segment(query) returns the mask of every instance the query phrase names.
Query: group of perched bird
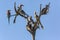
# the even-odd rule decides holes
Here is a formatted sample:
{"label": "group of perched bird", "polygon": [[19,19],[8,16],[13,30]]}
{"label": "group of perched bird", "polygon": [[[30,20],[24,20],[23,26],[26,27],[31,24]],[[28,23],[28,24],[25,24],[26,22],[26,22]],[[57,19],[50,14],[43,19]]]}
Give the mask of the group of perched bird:
{"label": "group of perched bird", "polygon": [[[38,16],[36,11],[34,12],[34,16],[36,20],[37,21],[33,21],[32,17],[30,17],[30,21],[28,21],[27,26],[27,30],[31,33],[33,33],[34,30],[35,32],[37,28],[40,28],[41,27],[43,30],[44,28],[40,20],[40,19],[42,15],[46,15],[48,13],[49,9],[50,3],[48,4],[43,8],[41,10],[41,3],[40,6],[40,11]],[[31,22],[32,22],[32,23],[31,24]],[[32,25],[33,25],[33,26],[32,27]],[[39,27],[39,26],[40,26],[40,27]]]}
{"label": "group of perched bird", "polygon": [[[16,7],[16,1],[14,4],[14,9],[16,14],[12,15],[11,16],[11,12],[10,11],[12,10],[7,10],[7,14],[9,24],[10,22],[10,17],[13,16],[15,16],[13,22],[14,23],[16,23],[16,19],[18,15],[19,15],[27,20],[27,25],[26,26],[27,30],[31,32],[36,30],[38,28],[42,27],[41,28],[43,29],[44,28],[40,20],[41,16],[47,14],[49,10],[49,7],[50,3],[45,6],[45,7],[41,9],[41,4],[40,7],[40,11],[38,16],[36,11],[34,12],[34,16],[36,20],[35,22],[32,18],[32,16],[30,16],[21,8],[25,5],[21,4],[20,5],[17,10]],[[39,26],[40,26],[40,27],[39,27]]]}
{"label": "group of perched bird", "polygon": [[28,16],[22,8],[22,6],[24,6],[22,3],[18,8],[17,10],[16,7],[16,1],[14,4],[14,9],[16,14],[12,15],[11,16],[11,12],[10,11],[12,10],[7,10],[7,14],[9,24],[10,22],[10,17],[13,16],[15,16],[13,23],[17,22],[16,21],[17,16],[19,15],[25,18],[29,17]]}

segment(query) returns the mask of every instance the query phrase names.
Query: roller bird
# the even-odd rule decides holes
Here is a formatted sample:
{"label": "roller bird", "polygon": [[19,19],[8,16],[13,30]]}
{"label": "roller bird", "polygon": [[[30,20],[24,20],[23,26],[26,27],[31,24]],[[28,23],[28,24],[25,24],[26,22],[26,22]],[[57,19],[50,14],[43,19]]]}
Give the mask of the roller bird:
{"label": "roller bird", "polygon": [[16,13],[15,16],[13,23],[15,23],[17,16],[19,15],[25,18],[28,18],[24,15],[25,13],[22,9],[23,4],[20,5],[20,8],[19,6],[17,11],[16,6],[16,1],[14,4],[14,9]]}
{"label": "roller bird", "polygon": [[44,29],[43,25],[41,24],[40,17],[36,14],[36,10],[34,13],[34,17],[36,18],[36,23],[41,26],[42,29]]}
{"label": "roller bird", "polygon": [[28,17],[30,15],[26,14],[26,13],[22,8],[22,6],[25,6],[22,4],[18,7],[18,11],[19,11],[21,15]]}
{"label": "roller bird", "polygon": [[12,10],[7,10],[7,13],[8,23],[10,23],[10,19],[11,13],[10,11]]}
{"label": "roller bird", "polygon": [[49,9],[50,3],[49,4],[45,6],[46,7],[41,10],[41,15],[46,15],[48,13]]}
{"label": "roller bird", "polygon": [[22,6],[25,6],[22,4],[21,3],[18,7],[18,11],[22,10]]}

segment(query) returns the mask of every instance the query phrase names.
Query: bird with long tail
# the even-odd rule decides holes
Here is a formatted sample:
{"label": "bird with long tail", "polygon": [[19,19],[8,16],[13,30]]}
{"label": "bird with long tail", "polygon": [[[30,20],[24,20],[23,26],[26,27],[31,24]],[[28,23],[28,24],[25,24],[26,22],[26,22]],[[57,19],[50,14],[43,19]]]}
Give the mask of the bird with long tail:
{"label": "bird with long tail", "polygon": [[20,8],[19,6],[17,11],[16,6],[16,1],[14,4],[14,9],[16,13],[15,16],[13,23],[17,22],[16,21],[17,16],[19,15],[25,18],[27,18],[28,17],[24,10],[22,10],[22,6],[24,6],[22,3],[20,6]]}
{"label": "bird with long tail", "polygon": [[12,10],[7,10],[7,13],[8,23],[10,23],[11,12],[10,11]]}

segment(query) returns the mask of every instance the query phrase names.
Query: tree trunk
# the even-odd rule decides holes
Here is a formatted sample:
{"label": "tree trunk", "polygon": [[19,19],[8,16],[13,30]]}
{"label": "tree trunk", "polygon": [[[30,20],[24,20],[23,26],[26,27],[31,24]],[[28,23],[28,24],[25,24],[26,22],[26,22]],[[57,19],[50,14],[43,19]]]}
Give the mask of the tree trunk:
{"label": "tree trunk", "polygon": [[33,32],[32,35],[32,40],[35,40],[35,32]]}

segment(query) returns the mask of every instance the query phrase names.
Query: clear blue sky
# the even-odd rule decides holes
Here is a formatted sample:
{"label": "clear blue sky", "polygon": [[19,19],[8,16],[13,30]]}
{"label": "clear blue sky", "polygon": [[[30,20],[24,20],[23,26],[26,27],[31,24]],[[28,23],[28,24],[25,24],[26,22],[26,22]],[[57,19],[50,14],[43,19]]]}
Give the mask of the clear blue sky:
{"label": "clear blue sky", "polygon": [[13,24],[13,21],[14,17],[11,17],[11,21],[9,25],[8,23],[6,13],[7,10],[9,9],[13,10],[11,12],[11,14],[14,14],[15,13],[14,8],[14,2],[16,2],[18,7],[19,4],[24,4],[24,7],[23,8],[26,13],[32,16],[33,16],[34,19],[34,11],[40,12],[39,11],[39,4],[42,4],[42,8],[43,7],[50,2],[51,4],[50,5],[50,9],[48,14],[41,17],[41,21],[44,27],[44,30],[40,29],[41,30],[38,29],[36,33],[36,40],[60,40],[60,17],[59,19],[60,15],[60,1],[58,0],[0,0],[0,40],[33,40],[30,38],[32,38],[30,33],[26,30],[26,20],[20,16],[18,16],[15,24]]}

